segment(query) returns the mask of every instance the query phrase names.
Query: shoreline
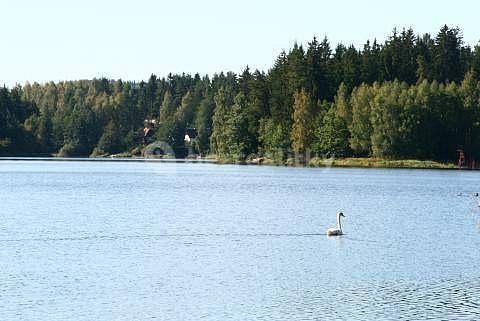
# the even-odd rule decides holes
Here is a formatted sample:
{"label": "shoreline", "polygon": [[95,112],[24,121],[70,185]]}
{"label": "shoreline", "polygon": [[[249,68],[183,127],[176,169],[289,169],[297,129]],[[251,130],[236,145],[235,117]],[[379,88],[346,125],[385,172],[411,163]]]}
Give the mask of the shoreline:
{"label": "shoreline", "polygon": [[428,160],[418,160],[412,159],[398,160],[392,160],[376,158],[337,158],[339,159],[313,157],[303,164],[293,158],[290,158],[282,162],[275,161],[268,158],[261,157],[252,160],[241,162],[233,162],[231,161],[219,160],[219,164],[233,164],[246,165],[269,166],[298,167],[321,168],[331,167],[340,168],[374,168],[397,169],[429,169],[452,170],[478,170],[478,168],[473,168],[465,167],[459,168],[455,163],[445,163]]}
{"label": "shoreline", "polygon": [[217,163],[217,159],[186,159],[164,158],[155,158],[133,157],[97,157],[93,158],[85,157],[55,157],[0,157],[0,161],[51,161],[70,162],[74,161],[79,162],[148,162],[171,163]]}
{"label": "shoreline", "polygon": [[164,163],[193,163],[216,164],[228,164],[266,166],[289,167],[299,167],[322,168],[328,167],[347,168],[363,168],[418,169],[466,170],[476,170],[479,168],[458,168],[458,166],[452,163],[444,163],[435,161],[423,160],[392,160],[372,158],[349,158],[329,159],[319,158],[315,157],[309,160],[307,164],[300,164],[293,159],[289,159],[282,163],[266,158],[258,158],[250,161],[240,162],[225,161],[220,159],[214,158],[189,159],[161,158],[129,157],[98,157],[94,158],[84,157],[20,157],[12,156],[10,157],[0,157],[0,161],[56,161],[67,162],[71,161],[88,162],[141,162]]}
{"label": "shoreline", "polygon": [[466,170],[471,168],[459,168],[455,163],[445,163],[436,161],[426,160],[405,159],[403,160],[393,160],[374,158],[345,158],[329,160],[327,159],[312,158],[309,163],[310,166],[317,167],[328,166],[328,162],[331,162],[333,167],[346,167],[369,168],[384,168],[417,169],[431,169],[454,170],[458,170],[462,169]]}

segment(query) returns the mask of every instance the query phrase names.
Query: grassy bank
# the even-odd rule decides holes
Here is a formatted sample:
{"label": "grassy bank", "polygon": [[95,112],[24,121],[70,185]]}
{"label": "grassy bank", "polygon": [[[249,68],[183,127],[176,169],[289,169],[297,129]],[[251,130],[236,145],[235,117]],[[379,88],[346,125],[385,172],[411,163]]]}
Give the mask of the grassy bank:
{"label": "grassy bank", "polygon": [[[372,168],[395,168],[428,169],[457,169],[456,165],[452,163],[444,163],[427,160],[393,160],[374,158],[347,158],[329,159],[314,157],[307,162],[305,166],[316,167],[349,167]],[[259,165],[295,166],[304,166],[301,162],[299,162],[294,159],[288,159],[284,162],[277,162],[269,158],[261,157],[248,162],[248,164]]]}
{"label": "grassy bank", "polygon": [[360,167],[383,168],[408,168],[431,169],[457,169],[456,165],[452,163],[444,163],[426,160],[390,160],[374,158],[351,158],[333,159],[312,158],[308,165],[314,167],[323,167],[327,166],[340,167]]}

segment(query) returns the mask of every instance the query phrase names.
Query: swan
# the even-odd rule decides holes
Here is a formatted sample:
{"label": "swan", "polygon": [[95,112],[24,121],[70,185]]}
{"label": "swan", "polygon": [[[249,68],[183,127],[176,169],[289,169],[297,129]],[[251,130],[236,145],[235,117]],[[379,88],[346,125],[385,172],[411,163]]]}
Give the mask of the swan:
{"label": "swan", "polygon": [[332,236],[341,235],[343,234],[341,224],[341,220],[342,216],[343,218],[345,217],[343,213],[342,212],[338,212],[337,215],[337,227],[335,228],[329,228],[327,231],[327,236]]}

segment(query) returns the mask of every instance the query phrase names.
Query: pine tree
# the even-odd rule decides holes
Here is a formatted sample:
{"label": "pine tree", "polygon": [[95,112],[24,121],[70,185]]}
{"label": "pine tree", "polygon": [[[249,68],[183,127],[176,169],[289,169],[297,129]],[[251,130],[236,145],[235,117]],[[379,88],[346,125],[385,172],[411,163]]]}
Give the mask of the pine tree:
{"label": "pine tree", "polygon": [[170,91],[166,91],[164,95],[162,103],[160,108],[159,119],[160,123],[165,122],[170,118],[172,117],[175,109],[175,105],[174,104],[172,95]]}
{"label": "pine tree", "polygon": [[106,154],[114,154],[122,152],[124,147],[122,143],[122,138],[121,133],[117,124],[112,120],[111,120],[104,129],[102,136],[101,136],[95,149],[92,154],[94,156],[100,156]]}
{"label": "pine tree", "polygon": [[463,42],[461,33],[458,28],[450,28],[446,25],[441,28],[441,29],[435,39],[435,44],[433,56],[435,74],[434,79],[441,82],[452,81],[460,81],[462,77],[461,52],[461,47]]}
{"label": "pine tree", "polygon": [[214,110],[215,105],[213,100],[209,93],[201,102],[198,109],[195,120],[195,126],[197,130],[197,143],[200,155],[204,156],[209,153],[210,149],[210,137],[212,130],[212,118]]}

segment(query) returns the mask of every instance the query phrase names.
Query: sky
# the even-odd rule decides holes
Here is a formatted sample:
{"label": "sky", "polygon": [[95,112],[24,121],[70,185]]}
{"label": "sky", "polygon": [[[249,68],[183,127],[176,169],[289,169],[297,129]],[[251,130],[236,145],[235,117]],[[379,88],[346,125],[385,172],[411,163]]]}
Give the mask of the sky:
{"label": "sky", "polygon": [[400,1],[358,0],[316,0],[255,0],[230,1],[226,0],[137,0],[133,1],[115,0],[41,0],[0,0],[0,84],[10,86],[26,82],[39,82],[98,78],[103,77],[130,80],[146,80],[153,73],[162,77],[170,73],[190,73],[211,74],[222,71],[241,72],[247,65],[252,69],[269,70],[280,51],[290,49],[295,41],[305,44],[315,36],[322,38],[327,36],[333,46],[340,42],[360,47],[369,39],[377,39],[383,42],[391,33],[394,27],[398,29],[412,27],[417,34],[427,33],[436,34],[442,25],[457,26],[463,30],[464,41],[474,47],[480,39],[479,17],[480,5],[476,0],[437,1],[405,0]]}

